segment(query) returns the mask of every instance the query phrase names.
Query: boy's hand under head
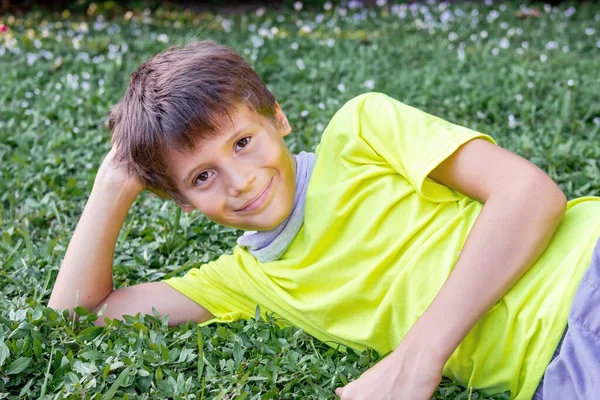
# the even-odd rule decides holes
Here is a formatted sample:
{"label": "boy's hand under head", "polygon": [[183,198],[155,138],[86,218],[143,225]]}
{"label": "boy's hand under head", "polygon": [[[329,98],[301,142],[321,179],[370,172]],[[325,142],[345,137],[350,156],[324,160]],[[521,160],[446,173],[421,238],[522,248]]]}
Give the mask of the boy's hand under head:
{"label": "boy's hand under head", "polygon": [[166,200],[170,198],[169,194],[162,190],[145,185],[138,177],[129,173],[124,165],[118,162],[116,157],[117,151],[116,146],[113,147],[105,157],[97,173],[95,183],[107,187],[118,187],[123,189],[132,195],[136,196],[145,189],[146,189],[154,193],[163,200]]}

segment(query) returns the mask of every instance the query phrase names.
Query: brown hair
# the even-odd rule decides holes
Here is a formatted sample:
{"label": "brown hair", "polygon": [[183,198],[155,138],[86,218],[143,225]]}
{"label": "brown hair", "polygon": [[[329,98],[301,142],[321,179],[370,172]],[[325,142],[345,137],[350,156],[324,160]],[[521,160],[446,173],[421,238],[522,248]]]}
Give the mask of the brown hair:
{"label": "brown hair", "polygon": [[216,136],[224,118],[240,104],[244,104],[260,114],[272,119],[275,114],[275,98],[251,66],[235,51],[211,41],[194,41],[182,48],[173,46],[144,62],[132,75],[127,89],[123,97],[109,112],[109,128],[112,134],[112,140],[118,149],[117,159],[126,165],[130,172],[138,176],[144,184],[164,190],[176,199],[182,200],[174,183],[168,174],[165,158],[166,148],[183,152],[192,150],[199,140]]}

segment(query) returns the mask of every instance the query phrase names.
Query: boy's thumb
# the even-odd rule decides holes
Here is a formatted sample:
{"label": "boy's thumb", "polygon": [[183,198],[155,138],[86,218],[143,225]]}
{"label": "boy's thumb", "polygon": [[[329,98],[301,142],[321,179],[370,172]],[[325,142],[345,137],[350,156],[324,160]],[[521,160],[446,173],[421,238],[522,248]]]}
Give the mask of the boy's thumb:
{"label": "boy's thumb", "polygon": [[343,388],[336,388],[335,390],[335,394],[339,396],[342,396],[343,392]]}

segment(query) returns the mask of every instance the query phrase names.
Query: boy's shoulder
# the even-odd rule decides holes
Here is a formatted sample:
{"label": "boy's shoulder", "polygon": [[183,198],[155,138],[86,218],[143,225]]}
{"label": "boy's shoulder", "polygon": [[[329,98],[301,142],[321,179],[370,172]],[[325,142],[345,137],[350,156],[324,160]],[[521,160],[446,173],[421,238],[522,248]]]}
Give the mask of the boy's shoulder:
{"label": "boy's shoulder", "polygon": [[353,121],[353,117],[357,116],[366,118],[379,119],[382,123],[381,119],[385,120],[385,116],[389,117],[390,110],[394,113],[400,113],[408,117],[415,112],[420,112],[415,108],[410,106],[384,93],[378,92],[367,92],[352,98],[342,105],[342,106],[333,116],[330,121],[330,124],[337,122],[345,125]]}
{"label": "boy's shoulder", "polygon": [[354,123],[359,119],[364,118],[378,120],[382,123],[386,113],[393,109],[396,113],[400,108],[404,109],[407,105],[383,93],[377,92],[366,92],[352,98],[344,103],[336,112],[332,117],[325,131],[342,127],[342,128]]}
{"label": "boy's shoulder", "polygon": [[352,98],[342,105],[342,106],[336,113],[336,114],[344,111],[348,111],[352,110],[361,111],[362,107],[365,103],[382,103],[398,101],[383,93],[379,92],[367,92],[356,96]]}

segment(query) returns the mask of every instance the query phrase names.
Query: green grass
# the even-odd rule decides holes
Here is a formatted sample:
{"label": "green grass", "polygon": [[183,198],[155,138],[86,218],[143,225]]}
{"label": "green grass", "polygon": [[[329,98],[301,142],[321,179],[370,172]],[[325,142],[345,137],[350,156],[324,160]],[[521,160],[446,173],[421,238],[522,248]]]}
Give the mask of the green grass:
{"label": "green grass", "polygon": [[[548,8],[538,3],[539,18],[516,18],[520,3],[454,4],[444,10],[437,3],[410,8],[388,5],[371,9],[355,8],[262,10],[245,16],[160,10],[124,12],[114,3],[100,4],[92,15],[26,14],[23,19],[5,15],[0,20],[9,29],[0,35],[0,309],[0,398],[214,398],[218,399],[335,398],[333,388],[356,378],[378,359],[374,352],[343,354],[294,328],[280,329],[271,318],[200,328],[191,323],[167,329],[166,320],[157,316],[139,316],[96,328],[92,322],[97,316],[80,309],[81,321],[75,322],[45,306],[67,246],[91,188],[98,165],[110,146],[105,113],[123,94],[130,75],[141,62],[172,44],[180,44],[191,38],[214,39],[235,48],[251,62],[278,98],[295,131],[287,139],[292,152],[314,149],[328,120],[345,101],[365,91],[377,90],[446,119],[492,135],[500,145],[534,162],[550,174],[570,198],[600,194],[600,80],[600,6],[589,3]],[[180,215],[174,206],[146,193],[138,199],[126,221],[115,255],[114,281],[117,288],[180,274],[231,249],[239,232],[213,225],[196,213]],[[435,394],[438,399],[486,398],[445,380]]]}

